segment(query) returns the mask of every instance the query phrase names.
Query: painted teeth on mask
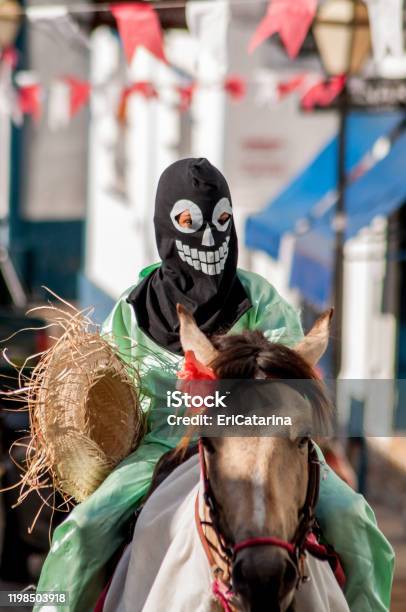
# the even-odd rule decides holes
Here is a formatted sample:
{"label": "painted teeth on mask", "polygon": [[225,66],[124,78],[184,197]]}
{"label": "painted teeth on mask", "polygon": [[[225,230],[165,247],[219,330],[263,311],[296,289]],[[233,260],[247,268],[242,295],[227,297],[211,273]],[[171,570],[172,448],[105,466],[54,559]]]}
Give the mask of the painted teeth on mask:
{"label": "painted teeth on mask", "polygon": [[176,244],[181,260],[187,263],[196,270],[201,271],[208,275],[219,275],[224,268],[226,260],[228,256],[228,245],[230,238],[228,236],[218,250],[212,251],[200,251],[195,248],[191,249],[188,245],[182,244],[181,240],[176,240]]}

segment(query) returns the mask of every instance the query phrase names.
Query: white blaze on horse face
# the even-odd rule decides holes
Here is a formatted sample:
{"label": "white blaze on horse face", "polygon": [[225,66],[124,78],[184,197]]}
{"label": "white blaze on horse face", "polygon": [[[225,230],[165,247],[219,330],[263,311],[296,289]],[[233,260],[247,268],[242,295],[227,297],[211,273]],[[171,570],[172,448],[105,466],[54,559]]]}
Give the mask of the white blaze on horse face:
{"label": "white blaze on horse face", "polygon": [[207,463],[209,476],[214,495],[222,509],[223,531],[237,542],[254,536],[263,537],[275,536],[285,540],[292,540],[297,529],[299,512],[305,501],[308,479],[308,446],[300,443],[303,436],[312,429],[312,405],[302,395],[288,385],[281,383],[274,383],[270,411],[282,409],[292,417],[292,427],[275,428],[274,433],[260,437],[225,437],[213,442],[215,451],[207,454]]}
{"label": "white blaze on horse face", "polygon": [[266,527],[267,517],[267,494],[266,489],[269,466],[269,446],[272,440],[265,437],[263,438],[258,438],[257,453],[257,460],[253,471],[252,480],[252,497],[253,519],[253,526],[258,529],[258,533],[263,533]]}

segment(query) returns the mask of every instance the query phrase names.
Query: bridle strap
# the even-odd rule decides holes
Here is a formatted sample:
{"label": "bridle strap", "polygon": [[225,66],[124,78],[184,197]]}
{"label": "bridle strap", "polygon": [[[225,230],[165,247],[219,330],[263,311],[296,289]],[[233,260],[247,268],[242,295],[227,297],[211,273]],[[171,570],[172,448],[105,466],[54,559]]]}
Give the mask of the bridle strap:
{"label": "bridle strap", "polygon": [[[195,500],[195,522],[198,534],[209,564],[213,578],[212,585],[212,593],[214,597],[219,603],[224,612],[238,612],[234,604],[234,594],[231,587],[231,559],[229,555],[224,553],[224,549],[218,532],[214,525],[211,521],[206,520],[206,514],[211,512],[205,500],[202,510],[203,512],[203,519],[200,513],[200,496],[198,491]],[[212,530],[213,542],[206,532]]]}
{"label": "bridle strap", "polygon": [[320,468],[316,450],[313,443],[309,440],[308,449],[308,462],[309,468],[308,483],[305,501],[301,511],[301,519],[294,538],[289,542],[277,537],[262,537],[250,538],[237,543],[233,549],[234,558],[241,551],[245,549],[263,545],[274,546],[286,550],[294,562],[298,567],[298,560],[304,554],[305,550],[311,551],[307,538],[312,531],[315,520],[315,507],[317,503],[319,492]]}
{"label": "bridle strap", "polygon": [[[301,519],[295,537],[289,542],[277,537],[255,537],[239,542],[232,547],[225,540],[218,523],[216,501],[213,493],[208,475],[202,439],[199,438],[199,454],[204,501],[206,510],[209,514],[210,522],[201,519],[199,509],[199,495],[197,495],[195,505],[195,521],[200,539],[213,574],[212,592],[214,596],[219,602],[225,612],[232,612],[237,609],[234,605],[234,595],[230,583],[232,563],[238,553],[245,549],[260,546],[274,546],[287,551],[297,570],[298,574],[297,586],[302,582],[307,580],[304,570],[304,561],[306,552],[319,559],[329,561],[332,567],[337,580],[342,589],[345,584],[345,576],[337,555],[326,547],[318,543],[313,533],[315,518],[315,508],[318,500],[320,477],[320,464],[315,446],[309,439],[308,452],[308,461],[309,469],[307,493],[301,513]],[[212,529],[217,541],[218,548],[210,542],[204,530],[205,526]],[[216,561],[215,554],[224,564],[227,569],[225,573]]]}
{"label": "bridle strap", "polygon": [[315,522],[315,510],[319,495],[320,473],[320,463],[315,446],[311,440],[309,440],[308,447],[308,483],[305,501],[301,511],[301,518],[295,535],[293,541],[296,547],[298,556],[303,553],[307,537],[312,532]]}
{"label": "bridle strap", "polygon": [[218,524],[216,501],[214,496],[208,476],[202,439],[200,438],[198,443],[200,467],[201,469],[201,476],[203,484],[203,495],[204,501],[209,512],[209,516],[214,530],[216,534],[219,546],[223,554],[230,559],[232,558],[232,547],[227,544]]}
{"label": "bridle strap", "polygon": [[[328,561],[333,571],[339,586],[344,589],[346,581],[345,575],[339,559],[336,553],[331,549],[317,542],[317,541],[312,533],[305,540],[303,546],[303,551],[306,551],[317,559],[323,561]],[[287,550],[290,555],[294,557],[296,553],[296,549],[293,544],[274,537],[267,538],[253,538],[245,540],[237,544],[234,548],[234,557],[242,550],[258,546],[267,545],[272,545]]]}
{"label": "bridle strap", "polygon": [[234,557],[242,550],[249,548],[260,546],[269,545],[278,547],[286,550],[289,554],[294,555],[295,553],[295,545],[291,543],[276,537],[258,537],[254,538],[250,538],[242,541],[235,545],[233,549]]}
{"label": "bridle strap", "polygon": [[195,522],[200,540],[209,563],[211,569],[214,569],[216,567],[216,563],[214,559],[213,555],[206,536],[203,529],[202,522],[199,511],[199,495],[196,495],[195,504]]}
{"label": "bridle strap", "polygon": [[293,540],[289,542],[277,537],[262,537],[250,538],[236,544],[232,547],[227,546],[218,524],[216,513],[216,504],[208,476],[202,439],[199,438],[199,455],[203,488],[204,501],[208,508],[213,527],[217,535],[218,542],[224,554],[232,559],[242,550],[252,547],[268,545],[284,549],[289,553],[297,568],[299,568],[299,561],[306,549],[310,550],[307,544],[307,538],[312,531],[315,520],[315,507],[317,503],[319,493],[320,467],[316,449],[312,441],[308,442],[308,462],[309,468],[308,483],[305,501],[301,511],[301,517],[299,525]]}

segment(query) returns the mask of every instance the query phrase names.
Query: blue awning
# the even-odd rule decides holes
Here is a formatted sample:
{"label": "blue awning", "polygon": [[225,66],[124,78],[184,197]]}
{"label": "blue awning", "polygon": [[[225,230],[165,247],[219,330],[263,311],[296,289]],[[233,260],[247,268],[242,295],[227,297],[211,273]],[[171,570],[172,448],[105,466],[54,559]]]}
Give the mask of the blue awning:
{"label": "blue awning", "polygon": [[[364,175],[348,187],[346,191],[346,208],[348,220],[346,231],[346,238],[352,237],[363,227],[368,225],[376,215],[386,216],[402,205],[406,200],[406,133],[404,130],[391,147],[389,154],[385,157]],[[300,289],[303,296],[310,302],[320,307],[325,307],[329,302],[332,283],[334,252],[334,232],[331,224],[334,210],[330,210],[308,233],[297,239],[293,260],[291,278],[291,285]]]}
{"label": "blue awning", "polygon": [[[277,259],[281,239],[284,234],[295,229],[298,220],[306,217],[311,211],[328,193],[336,188],[337,182],[337,172],[338,138],[334,137],[306,169],[261,212],[248,218],[246,226],[246,232],[245,243],[249,248],[262,250]],[[354,112],[349,116],[347,124],[346,163],[347,172],[354,168],[381,135],[391,130],[398,121],[400,117],[399,113],[368,113]],[[297,146],[304,146],[299,141]]]}
{"label": "blue awning", "polygon": [[325,308],[330,304],[333,275],[334,255],[334,238],[327,225],[310,232],[296,241],[292,264],[290,282],[290,286],[299,289],[302,295],[308,302],[321,309]]}

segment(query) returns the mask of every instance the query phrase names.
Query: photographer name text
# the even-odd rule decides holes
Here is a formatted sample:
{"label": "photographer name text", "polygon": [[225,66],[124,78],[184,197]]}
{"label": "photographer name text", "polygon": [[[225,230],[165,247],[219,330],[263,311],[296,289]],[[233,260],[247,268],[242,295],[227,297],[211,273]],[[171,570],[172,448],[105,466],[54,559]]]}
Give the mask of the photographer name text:
{"label": "photographer name text", "polygon": [[240,426],[253,427],[269,427],[292,426],[292,421],[291,417],[285,416],[270,415],[266,416],[237,414],[229,415],[220,413],[216,415],[200,414],[189,416],[168,415],[167,420],[169,426],[187,426],[205,427],[209,426],[228,427]]}

